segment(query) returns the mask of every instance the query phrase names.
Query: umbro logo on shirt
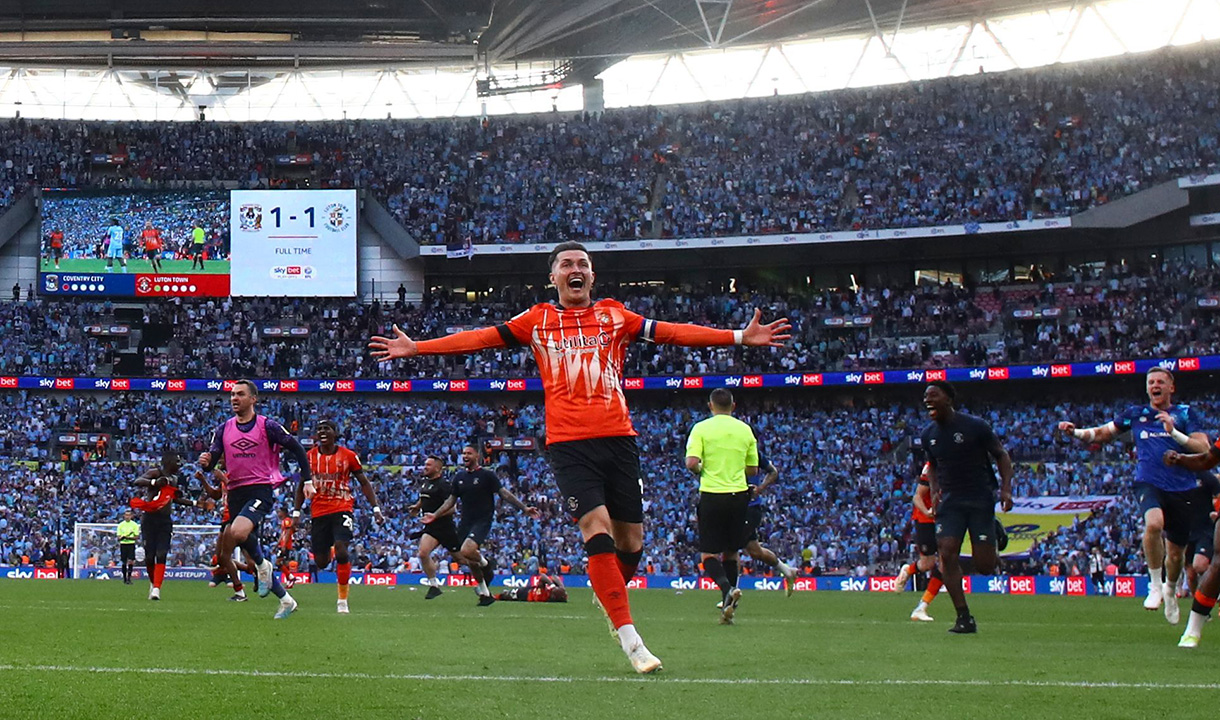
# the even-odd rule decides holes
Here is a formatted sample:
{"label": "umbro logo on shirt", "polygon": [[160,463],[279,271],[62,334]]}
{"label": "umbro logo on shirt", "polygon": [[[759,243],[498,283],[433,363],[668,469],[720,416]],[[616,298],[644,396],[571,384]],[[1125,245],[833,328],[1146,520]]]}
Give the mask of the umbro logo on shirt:
{"label": "umbro logo on shirt", "polygon": [[258,446],[257,442],[248,438],[243,437],[233,442],[232,447],[242,451],[248,451],[253,449]]}

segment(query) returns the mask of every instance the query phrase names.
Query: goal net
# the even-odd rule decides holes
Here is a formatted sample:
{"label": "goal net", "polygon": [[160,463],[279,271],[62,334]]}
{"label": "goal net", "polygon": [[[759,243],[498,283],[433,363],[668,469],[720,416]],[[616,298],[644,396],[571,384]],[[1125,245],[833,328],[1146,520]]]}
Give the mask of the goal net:
{"label": "goal net", "polygon": [[[73,578],[120,578],[122,571],[116,524],[90,523],[75,523],[71,565]],[[170,551],[167,560],[166,579],[202,579],[208,577],[219,531],[219,525],[174,525]],[[142,537],[136,544],[136,577],[143,578],[145,574]]]}

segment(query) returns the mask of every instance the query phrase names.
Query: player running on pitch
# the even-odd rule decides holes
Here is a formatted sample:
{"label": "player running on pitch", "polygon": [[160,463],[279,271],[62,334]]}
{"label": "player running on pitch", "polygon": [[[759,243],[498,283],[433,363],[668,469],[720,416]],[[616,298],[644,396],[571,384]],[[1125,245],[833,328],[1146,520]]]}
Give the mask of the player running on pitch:
{"label": "player running on pitch", "polygon": [[744,549],[750,557],[778,571],[785,579],[786,596],[791,597],[795,589],[797,570],[779,559],[775,552],[761,544],[758,534],[765,512],[762,496],[778,481],[779,472],[764,453],[762,444],[760,441],[758,472],[751,477],[764,476],[758,485],[748,484],[750,496],[746,517],[747,534]]}
{"label": "player running on pitch", "polygon": [[443,477],[443,462],[438,456],[430,455],[425,459],[423,475],[420,481],[419,500],[408,508],[410,514],[425,514],[433,519],[421,530],[410,535],[411,539],[419,539],[418,555],[429,586],[425,599],[430,600],[440,596],[442,592],[437,574],[438,566],[432,555],[438,546],[445,547],[456,561],[461,562],[462,558],[459,552],[462,545],[454,520],[454,506],[450,506],[443,515],[440,510],[454,493],[452,484]]}
{"label": "player running on pitch", "polygon": [[[1166,452],[1204,453],[1208,447],[1207,435],[1195,429],[1189,406],[1172,402],[1175,386],[1173,374],[1164,367],[1154,367],[1147,371],[1145,382],[1149,404],[1131,406],[1112,421],[1093,428],[1079,429],[1070,421],[1059,422],[1058,430],[1086,443],[1105,443],[1130,430],[1136,450],[1137,463],[1133,487],[1144,521],[1143,548],[1150,581],[1148,594],[1144,602],[1145,609],[1155,611],[1165,601],[1164,615],[1169,623],[1177,624],[1179,620],[1179,605],[1176,601],[1176,588],[1183,566],[1185,545],[1189,542],[1191,528],[1190,495],[1197,486],[1194,470],[1184,466],[1167,466],[1161,461]],[[1166,577],[1162,579],[1162,566]]]}
{"label": "player running on pitch", "polygon": [[257,568],[259,597],[273,592],[281,601],[275,619],[287,618],[297,607],[297,603],[282,585],[270,560],[265,558],[259,545],[258,529],[274,506],[273,486],[284,482],[279,469],[280,459],[279,448],[287,449],[296,459],[307,498],[313,494],[309,461],[302,445],[277,422],[257,413],[255,408],[258,398],[256,385],[248,380],[238,380],[232,387],[230,401],[234,416],[221,425],[213,434],[209,450],[200,454],[198,463],[205,472],[210,472],[222,458],[229,478],[227,488],[230,507],[237,510],[232,522],[221,537],[218,560],[233,580],[235,594],[243,594],[240,579],[232,559],[233,549],[240,547]]}
{"label": "player running on pitch", "polygon": [[915,539],[919,556],[917,561],[904,565],[901,569],[894,586],[895,593],[904,591],[907,582],[916,572],[929,572],[928,585],[918,605],[911,613],[911,621],[932,622],[933,618],[927,613],[927,609],[939,592],[943,584],[943,578],[939,567],[935,517],[929,478],[930,465],[925,463],[921,472],[913,498],[913,519],[915,527]]}
{"label": "player running on pitch", "polygon": [[[348,598],[351,564],[349,550],[354,528],[354,500],[351,481],[353,477],[359,482],[362,493],[371,506],[377,523],[385,522],[375,491],[364,471],[358,455],[353,451],[336,443],[340,433],[332,420],[321,420],[316,427],[317,446],[307,452],[314,490],[310,504],[311,518],[310,533],[315,562],[319,570],[326,568],[334,556],[338,586],[337,613],[349,614]],[[300,518],[300,510],[306,495],[306,487],[304,483],[297,488],[292,519]]]}
{"label": "player running on pitch", "polygon": [[955,623],[949,632],[960,634],[977,633],[976,622],[969,610],[962,584],[961,546],[968,531],[971,536],[973,561],[978,572],[985,575],[994,574],[998,564],[997,546],[1002,528],[995,520],[996,480],[992,468],[993,461],[1000,473],[999,501],[1004,512],[1012,510],[1011,484],[1014,471],[1011,458],[990,426],[982,419],[957,411],[954,405],[956,389],[947,381],[933,381],[926,386],[924,404],[932,421],[922,432],[922,446],[928,458],[928,475],[935,512],[938,552],[944,585],[951,598],[957,614]]}
{"label": "player running on pitch", "polygon": [[104,243],[107,261],[106,272],[112,272],[115,259],[119,260],[121,267],[121,272],[125,273],[127,268],[125,253],[124,238],[125,231],[117,218],[111,218],[111,224],[107,227]]}
{"label": "player running on pitch", "polygon": [[416,342],[395,326],[393,337],[373,337],[369,345],[377,359],[384,360],[434,354],[470,354],[485,349],[530,346],[543,378],[548,449],[551,465],[566,508],[577,523],[584,541],[591,585],[617,631],[621,646],[637,672],[648,673],[661,669],[661,662],[645,647],[632,619],[625,582],[633,577],[643,552],[643,492],[638,449],[621,383],[626,346],[636,340],[691,346],[733,345],[780,346],[790,326],[785,318],[762,326],[757,309],[745,330],[722,330],[650,320],[632,312],[614,300],[593,301],[591,294],[596,277],[588,251],[579,243],[559,243],[548,258],[551,282],[558,290],[559,304],[540,303],[499,326],[456,333],[444,338]]}
{"label": "player running on pitch", "polygon": [[171,545],[173,530],[172,504],[195,506],[194,502],[182,497],[178,475],[181,465],[180,456],[175,450],[163,450],[160,465],[142,474],[133,484],[147,489],[148,498],[132,498],[130,504],[134,509],[142,511],[141,528],[144,543],[146,568],[150,584],[148,600],[159,601],[168,555]]}
{"label": "player running on pitch", "polygon": [[495,602],[489,588],[494,578],[494,564],[480,553],[494,523],[496,498],[500,497],[534,519],[541,517],[538,508],[527,505],[501,483],[497,474],[480,466],[477,451],[472,445],[465,445],[462,451],[463,469],[454,474],[452,485],[452,494],[435,513],[425,513],[422,518],[424,523],[430,527],[439,519],[450,513],[460,500],[461,513],[456,535],[461,544],[455,556],[470,569],[472,577],[477,583],[476,589],[481,607]]}

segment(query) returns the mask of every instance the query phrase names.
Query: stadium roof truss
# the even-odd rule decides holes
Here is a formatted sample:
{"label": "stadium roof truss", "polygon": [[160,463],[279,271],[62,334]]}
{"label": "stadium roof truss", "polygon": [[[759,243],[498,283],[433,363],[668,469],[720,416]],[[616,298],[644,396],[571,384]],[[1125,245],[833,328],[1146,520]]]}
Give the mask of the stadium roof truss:
{"label": "stadium roof truss", "polygon": [[[459,17],[423,27],[421,18],[386,20],[383,27],[370,24],[368,14],[383,11],[384,0],[357,0],[365,10],[323,39],[314,0],[305,0],[295,35],[285,19],[263,17],[249,27],[257,40],[233,40],[240,25],[218,21],[204,29],[168,19],[166,29],[140,31],[141,40],[157,32],[226,33],[224,42],[194,41],[178,43],[182,53],[170,61],[161,41],[122,44],[147,54],[144,60],[114,46],[102,63],[69,58],[36,22],[15,30],[0,9],[0,115],[56,118],[194,120],[204,111],[209,119],[237,121],[441,117],[582,110],[582,86],[600,80],[605,108],[803,93],[1031,67],[1220,39],[1220,0],[1078,0],[1069,4],[1011,0],[630,0],[619,1],[461,0],[443,4]],[[228,53],[232,42],[277,50],[256,62]],[[430,0],[415,8],[422,16],[449,17]],[[135,20],[127,16],[109,32],[131,33]],[[198,43],[221,50],[213,57],[197,57]],[[15,33],[42,39],[30,43],[5,36]],[[286,38],[280,45],[266,38],[276,31]],[[292,59],[290,48],[306,54]]]}

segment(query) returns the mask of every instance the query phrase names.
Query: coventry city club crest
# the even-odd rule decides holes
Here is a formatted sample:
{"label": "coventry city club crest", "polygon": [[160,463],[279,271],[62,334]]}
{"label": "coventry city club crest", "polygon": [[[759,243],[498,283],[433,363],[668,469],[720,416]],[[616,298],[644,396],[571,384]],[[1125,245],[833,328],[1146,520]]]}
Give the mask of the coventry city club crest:
{"label": "coventry city club crest", "polygon": [[260,204],[246,204],[239,207],[239,230],[247,232],[255,232],[262,230],[262,209]]}

